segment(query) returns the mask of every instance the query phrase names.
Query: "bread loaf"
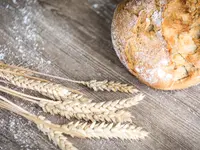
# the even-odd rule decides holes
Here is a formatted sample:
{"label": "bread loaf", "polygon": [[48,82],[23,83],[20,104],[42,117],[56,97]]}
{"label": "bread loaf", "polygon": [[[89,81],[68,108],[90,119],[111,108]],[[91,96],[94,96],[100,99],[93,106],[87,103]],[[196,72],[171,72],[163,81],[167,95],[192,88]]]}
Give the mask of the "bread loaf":
{"label": "bread loaf", "polygon": [[130,72],[146,84],[154,88],[166,90],[183,89],[200,83],[200,0],[126,0],[119,4],[115,11],[112,26],[112,40],[114,48],[121,61],[127,68]]}

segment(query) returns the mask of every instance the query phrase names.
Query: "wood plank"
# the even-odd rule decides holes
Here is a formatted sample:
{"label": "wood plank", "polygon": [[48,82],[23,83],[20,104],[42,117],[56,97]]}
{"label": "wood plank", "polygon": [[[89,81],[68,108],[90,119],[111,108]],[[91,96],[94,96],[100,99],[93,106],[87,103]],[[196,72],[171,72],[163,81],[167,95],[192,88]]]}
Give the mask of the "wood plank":
{"label": "wood plank", "polygon": [[[18,0],[16,4],[9,0],[2,0],[0,4],[0,56],[5,55],[4,61],[8,63],[18,64],[44,72],[79,80],[100,79],[107,79],[125,82],[132,84],[144,93],[146,96],[145,100],[135,107],[130,109],[132,113],[135,117],[134,121],[137,125],[142,126],[151,133],[148,139],[133,142],[116,140],[86,140],[74,138],[69,138],[79,149],[88,150],[96,149],[103,150],[107,149],[112,150],[118,149],[123,150],[158,150],[177,149],[198,150],[200,146],[200,110],[199,94],[200,86],[196,86],[191,88],[179,91],[165,92],[152,89],[141,83],[126,70],[120,62],[113,49],[110,34],[110,28],[113,12],[119,0],[107,0],[103,1],[97,0],[72,0],[74,1],[66,0]],[[5,149],[33,149],[50,150],[57,149],[52,143],[47,140],[47,137],[37,130],[35,125],[20,117],[5,111],[1,111],[0,128],[1,132],[0,139],[0,148]],[[129,97],[125,94],[106,93],[102,95],[102,92],[95,93],[80,86],[69,83],[63,83],[68,86],[77,88],[84,92],[97,101],[116,99],[123,97]],[[34,107],[36,106],[20,102],[23,106],[27,108],[31,107],[34,113],[41,110]]]}

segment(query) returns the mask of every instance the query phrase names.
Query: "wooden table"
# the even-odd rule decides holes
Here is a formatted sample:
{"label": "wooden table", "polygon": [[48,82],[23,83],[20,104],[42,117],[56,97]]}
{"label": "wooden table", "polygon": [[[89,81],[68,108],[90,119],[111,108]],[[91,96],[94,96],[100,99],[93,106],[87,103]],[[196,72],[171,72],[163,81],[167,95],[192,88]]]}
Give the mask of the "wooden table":
{"label": "wooden table", "polygon": [[[87,140],[74,138],[70,138],[70,141],[81,150],[118,150],[185,150],[200,150],[200,86],[196,86],[185,90],[164,92],[152,89],[141,83],[126,70],[120,62],[113,50],[110,35],[110,28],[113,12],[119,0],[23,0],[0,0],[0,59],[10,64],[14,64],[35,69],[43,72],[79,80],[85,80],[96,79],[100,80],[107,79],[119,81],[132,84],[147,96],[145,100],[135,107],[130,109],[135,118],[133,119],[136,124],[145,128],[150,134],[147,139],[138,141],[103,140]],[[54,150],[58,148],[48,141],[47,137],[40,132],[34,124],[19,116],[4,110],[0,110],[0,149],[5,150]],[[88,90],[81,86],[69,83],[62,83],[67,86],[77,88],[97,101],[116,99],[131,96],[126,94],[105,93],[99,92],[95,93]],[[40,109],[21,101],[15,101],[32,112],[36,112]],[[56,121],[61,121],[57,117]]]}

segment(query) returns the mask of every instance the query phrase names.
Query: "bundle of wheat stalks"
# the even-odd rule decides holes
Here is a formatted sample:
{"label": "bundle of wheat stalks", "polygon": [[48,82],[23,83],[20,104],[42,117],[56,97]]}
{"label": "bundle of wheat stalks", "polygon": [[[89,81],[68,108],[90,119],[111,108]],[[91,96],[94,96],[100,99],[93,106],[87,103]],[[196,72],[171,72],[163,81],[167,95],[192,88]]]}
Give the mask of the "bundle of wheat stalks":
{"label": "bundle of wheat stalks", "polygon": [[[58,115],[66,117],[68,119],[75,118],[78,122],[71,122],[67,124],[60,125],[51,122],[44,117],[35,115],[31,113],[2,96],[0,96],[0,108],[6,109],[24,117],[34,122],[37,126],[44,134],[48,135],[49,139],[53,141],[55,145],[59,146],[63,150],[73,150],[78,149],[68,140],[66,135],[69,135],[73,137],[86,138],[103,138],[107,139],[112,138],[135,140],[138,139],[142,139],[149,134],[140,127],[138,127],[132,123],[130,112],[122,109],[131,107],[139,103],[144,97],[142,93],[132,97],[120,100],[98,102],[94,102],[78,91],[68,88],[60,84],[53,83],[40,77],[49,77],[76,83],[87,87],[95,91],[100,91],[134,93],[138,93],[138,91],[131,86],[117,82],[109,81],[98,81],[94,80],[90,81],[77,81],[54,76],[34,71],[20,67],[5,64],[1,62],[0,65],[0,75],[2,83],[8,83],[4,86],[0,85],[0,91],[29,102],[34,103],[41,107],[43,111],[52,115]],[[46,97],[36,97],[12,89],[9,85],[36,91],[45,96]]]}

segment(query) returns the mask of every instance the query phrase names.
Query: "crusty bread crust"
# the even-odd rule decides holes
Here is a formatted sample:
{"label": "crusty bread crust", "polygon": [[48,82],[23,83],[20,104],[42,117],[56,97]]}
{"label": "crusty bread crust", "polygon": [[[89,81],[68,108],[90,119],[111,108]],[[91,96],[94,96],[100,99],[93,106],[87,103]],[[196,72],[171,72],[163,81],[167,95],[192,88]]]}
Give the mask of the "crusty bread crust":
{"label": "crusty bread crust", "polygon": [[183,89],[198,84],[200,81],[200,7],[200,0],[126,0],[119,4],[115,11],[112,24],[112,39],[114,48],[121,61],[127,68],[130,72],[146,84],[154,88],[166,90]]}

